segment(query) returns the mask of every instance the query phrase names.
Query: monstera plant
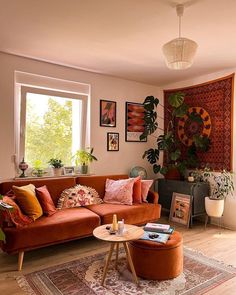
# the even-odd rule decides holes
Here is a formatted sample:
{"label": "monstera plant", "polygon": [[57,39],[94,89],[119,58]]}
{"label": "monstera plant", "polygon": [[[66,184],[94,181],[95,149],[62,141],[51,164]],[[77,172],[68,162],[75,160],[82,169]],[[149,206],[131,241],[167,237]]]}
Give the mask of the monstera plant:
{"label": "monstera plant", "polygon": [[[183,155],[181,147],[182,143],[179,139],[176,131],[178,120],[187,115],[190,122],[195,122],[200,124],[202,119],[195,111],[188,113],[189,107],[185,102],[185,94],[178,92],[170,95],[168,98],[168,103],[167,110],[169,114],[169,120],[167,123],[163,134],[156,137],[156,146],[145,151],[142,158],[146,158],[153,167],[154,174],[159,172],[164,175],[170,174],[171,170],[176,175],[172,178],[180,178],[184,173],[187,167],[197,167],[199,162],[197,154],[199,150],[204,152],[208,150],[210,146],[210,142],[209,138],[200,134],[196,134],[193,136],[191,145],[188,147],[186,155]],[[155,132],[158,128],[156,109],[159,103],[158,99],[152,96],[148,96],[143,103],[145,111],[145,115],[144,119],[145,123],[145,129],[143,133],[140,137],[140,141],[150,136],[155,136]],[[160,152],[164,152],[164,159],[163,164],[159,163]]]}

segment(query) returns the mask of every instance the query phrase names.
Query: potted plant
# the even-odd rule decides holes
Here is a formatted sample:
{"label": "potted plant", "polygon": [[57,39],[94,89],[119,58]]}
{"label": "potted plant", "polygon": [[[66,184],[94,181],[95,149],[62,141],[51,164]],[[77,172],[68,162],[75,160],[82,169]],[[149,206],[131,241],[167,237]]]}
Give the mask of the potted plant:
{"label": "potted plant", "polygon": [[63,164],[61,159],[56,158],[52,158],[47,162],[49,163],[51,167],[53,167],[54,176],[61,176],[62,174],[62,170]]}
{"label": "potted plant", "polygon": [[85,148],[87,149],[83,149],[77,150],[75,154],[72,158],[75,162],[76,167],[77,166],[80,166],[80,170],[81,174],[87,174],[88,172],[88,164],[94,160],[97,161],[97,159],[93,154],[93,148]]}
{"label": "potted plant", "polygon": [[41,177],[46,173],[43,168],[42,165],[42,161],[40,160],[35,160],[34,165],[33,163],[33,167],[32,176]]}
{"label": "potted plant", "polygon": [[[147,159],[153,166],[153,172],[156,173],[160,172],[162,174],[168,179],[180,179],[182,174],[183,177],[187,166],[194,167],[198,166],[198,157],[197,152],[199,151],[206,152],[210,146],[210,141],[208,137],[205,137],[199,134],[194,135],[191,146],[187,149],[187,157],[182,154],[181,143],[176,134],[177,122],[178,120],[188,114],[189,119],[192,121],[196,120],[197,121],[202,120],[197,114],[193,112],[189,115],[188,112],[189,106],[184,102],[185,96],[183,93],[178,92],[170,95],[168,98],[168,102],[167,109],[170,115],[170,119],[163,134],[157,137],[154,134],[158,128],[156,108],[160,101],[152,96],[147,96],[143,104],[145,111],[144,122],[145,120],[145,129],[140,138],[141,141],[151,135],[156,138],[156,147],[151,148],[144,152],[143,157]],[[164,152],[164,160],[162,166],[159,162],[159,157],[161,152]]]}
{"label": "potted plant", "polygon": [[233,195],[234,187],[233,181],[233,177],[232,173],[228,172],[227,170],[223,170],[220,172],[212,172],[207,168],[203,171],[202,175],[202,179],[203,181],[207,181],[209,183],[210,191],[210,195],[206,197],[205,198],[205,208],[208,216],[213,217],[220,217],[223,215],[225,198],[230,195]]}

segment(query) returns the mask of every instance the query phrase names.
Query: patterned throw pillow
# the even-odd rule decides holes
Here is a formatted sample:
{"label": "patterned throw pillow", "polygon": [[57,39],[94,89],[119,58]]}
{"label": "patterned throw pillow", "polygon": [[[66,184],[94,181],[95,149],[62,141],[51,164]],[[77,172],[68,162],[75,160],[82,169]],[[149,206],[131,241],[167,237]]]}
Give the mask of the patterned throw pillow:
{"label": "patterned throw pillow", "polygon": [[27,216],[23,214],[20,208],[13,199],[7,196],[4,196],[2,201],[12,206],[14,208],[11,210],[7,210],[1,211],[2,218],[2,222],[6,224],[11,226],[12,225],[17,227],[21,227],[29,224],[33,222],[33,219],[32,219]]}
{"label": "patterned throw pillow", "polygon": [[74,186],[74,187],[64,190],[61,195],[58,201],[57,207],[58,209],[69,208],[85,206],[93,204],[99,204],[103,202],[102,200],[99,196],[96,190],[90,187],[79,185]]}

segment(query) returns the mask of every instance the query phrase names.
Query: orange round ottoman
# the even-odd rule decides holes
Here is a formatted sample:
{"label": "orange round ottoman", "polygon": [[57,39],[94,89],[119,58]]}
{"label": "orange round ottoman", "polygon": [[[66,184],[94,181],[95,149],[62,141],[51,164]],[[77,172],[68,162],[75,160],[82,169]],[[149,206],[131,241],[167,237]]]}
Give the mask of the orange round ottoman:
{"label": "orange round ottoman", "polygon": [[162,280],[171,279],[176,277],[182,273],[183,269],[183,241],[182,237],[180,233],[175,231],[170,237],[166,244],[162,244],[157,242],[146,240],[137,240],[129,242],[128,244],[131,256],[136,272],[137,276],[147,279],[154,280]]}

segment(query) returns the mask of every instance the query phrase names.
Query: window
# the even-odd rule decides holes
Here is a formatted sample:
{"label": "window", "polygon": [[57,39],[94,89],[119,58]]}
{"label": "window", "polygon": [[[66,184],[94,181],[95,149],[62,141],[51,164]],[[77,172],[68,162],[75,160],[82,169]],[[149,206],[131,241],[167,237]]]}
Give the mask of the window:
{"label": "window", "polygon": [[72,157],[75,151],[85,146],[86,125],[87,103],[87,97],[82,95],[30,87],[21,87],[20,125],[20,158],[24,157],[26,162],[31,166],[33,166],[36,160],[40,160],[45,168],[48,166],[48,161],[52,158],[60,158],[64,164],[68,166],[73,165]]}

